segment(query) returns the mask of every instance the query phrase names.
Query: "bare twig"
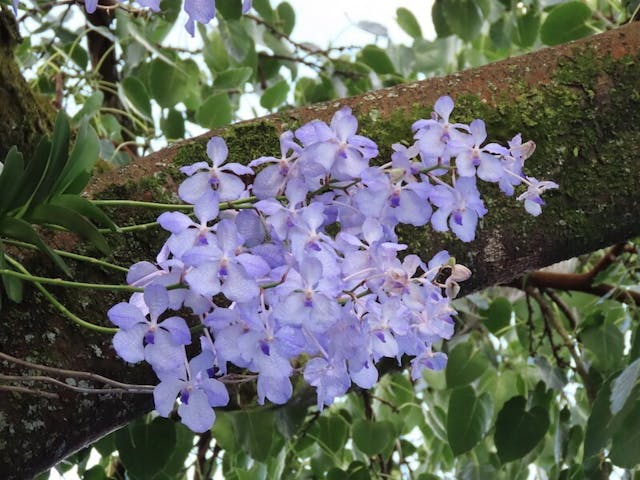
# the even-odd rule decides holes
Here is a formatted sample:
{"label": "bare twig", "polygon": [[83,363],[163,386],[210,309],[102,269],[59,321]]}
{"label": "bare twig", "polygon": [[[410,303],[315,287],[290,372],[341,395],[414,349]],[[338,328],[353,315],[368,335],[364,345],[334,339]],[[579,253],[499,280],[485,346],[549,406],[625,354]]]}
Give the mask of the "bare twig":
{"label": "bare twig", "polygon": [[138,390],[153,389],[155,386],[147,385],[137,385],[124,383],[90,372],[61,369],[34,363],[11,356],[0,351],[0,358],[9,362],[29,368],[49,373],[56,376],[72,377],[91,381],[105,384],[120,389],[136,389]]}
{"label": "bare twig", "polygon": [[592,403],[597,393],[594,389],[586,367],[583,361],[577,346],[574,342],[571,337],[541,294],[533,289],[531,289],[530,294],[539,304],[544,317],[558,334],[561,338],[565,347],[566,347],[574,361],[576,373],[580,376],[583,381],[588,398]]}
{"label": "bare twig", "polygon": [[8,385],[0,385],[0,391],[9,391],[13,392],[30,394],[52,399],[58,399],[59,395],[55,393],[24,387]]}
{"label": "bare twig", "polygon": [[[640,292],[630,290],[622,289],[617,286],[608,284],[593,284],[596,275],[604,270],[609,266],[622,254],[628,251],[626,244],[618,244],[611,248],[592,269],[587,272],[581,274],[565,273],[559,273],[542,270],[531,273],[524,278],[524,282],[527,286],[568,291],[578,291],[599,296],[608,296],[620,302],[640,306]],[[517,281],[510,284],[518,288],[522,281]]]}
{"label": "bare twig", "polygon": [[47,376],[24,375],[8,375],[0,374],[0,380],[19,382],[41,382],[50,383],[79,393],[90,394],[103,394],[126,393],[130,393],[151,394],[153,390],[154,386],[138,386],[135,388],[92,388],[75,386]]}

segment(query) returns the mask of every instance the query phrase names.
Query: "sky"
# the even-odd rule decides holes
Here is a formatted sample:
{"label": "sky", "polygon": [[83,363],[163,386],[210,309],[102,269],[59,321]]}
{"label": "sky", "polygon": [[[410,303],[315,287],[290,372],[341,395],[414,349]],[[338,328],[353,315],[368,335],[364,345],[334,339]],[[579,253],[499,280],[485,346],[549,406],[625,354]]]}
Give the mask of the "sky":
{"label": "sky", "polygon": [[[292,38],[297,41],[311,42],[321,47],[353,45],[365,45],[374,41],[376,37],[358,27],[357,23],[361,21],[377,22],[388,29],[389,37],[396,43],[411,44],[411,38],[402,31],[395,21],[397,7],[404,7],[412,11],[420,23],[425,38],[434,38],[435,35],[430,15],[432,0],[407,0],[401,1],[377,0],[288,0],[296,12],[296,25],[292,33]],[[74,468],[62,476],[52,471],[49,480],[80,480]],[[182,45],[191,38],[180,27],[176,32],[177,37],[176,41]],[[89,465],[97,463],[98,458],[94,454]],[[277,5],[277,0],[270,0],[273,6]]]}
{"label": "sky", "polygon": [[404,7],[412,11],[420,23],[425,37],[430,38],[435,37],[430,15],[432,0],[406,0],[400,1],[378,0],[325,0],[321,1],[305,0],[288,0],[296,12],[296,26],[292,35],[294,39],[312,42],[324,47],[329,43],[347,45],[363,45],[372,41],[373,35],[365,32],[357,27],[356,23],[363,20],[377,22],[387,27],[391,38],[395,41],[410,44],[410,37],[403,32],[395,20],[397,8]]}

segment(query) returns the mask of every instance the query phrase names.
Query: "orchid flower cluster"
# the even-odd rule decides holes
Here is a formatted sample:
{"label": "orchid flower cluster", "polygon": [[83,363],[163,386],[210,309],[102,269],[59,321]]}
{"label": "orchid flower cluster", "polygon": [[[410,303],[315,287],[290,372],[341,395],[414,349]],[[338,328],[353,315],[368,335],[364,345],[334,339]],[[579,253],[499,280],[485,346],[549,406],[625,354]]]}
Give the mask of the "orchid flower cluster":
{"label": "orchid flower cluster", "polygon": [[[206,148],[210,160],[181,168],[188,177],[178,188],[181,199],[193,205],[195,219],[180,212],[164,212],[157,221],[170,234],[154,264],[144,261],[131,266],[126,281],[145,290],[108,310],[109,319],[120,328],[112,340],[116,352],[127,362],[147,361],[161,380],[154,390],[155,407],[161,416],[168,416],[178,398],[181,421],[198,433],[209,429],[215,420],[214,407],[226,405],[230,399],[226,386],[241,368],[257,379],[257,402],[286,403],[293,394],[292,376],[299,374],[317,390],[317,408],[329,405],[354,384],[368,390],[378,381],[377,361],[411,355],[411,376],[418,379],[424,368],[439,370],[446,365],[446,355],[434,349],[439,341],[453,337],[455,312],[450,303],[471,273],[442,250],[426,263],[415,254],[407,254],[395,231],[399,224],[423,226],[430,222],[436,231],[451,231],[465,242],[473,240],[478,220],[487,212],[476,186],[477,178],[498,184],[504,193],[513,196],[515,187],[523,183],[527,190],[518,197],[532,215],[540,214],[542,192],[559,186],[524,176],[521,168],[535,146],[517,135],[506,146],[486,142],[485,122],[476,119],[468,125],[450,122],[454,102],[448,95],[437,100],[432,118],[414,123],[415,143],[409,147],[395,143],[390,161],[380,167],[369,164],[379,153],[373,140],[357,134],[358,121],[347,106],[336,112],[329,126],[318,119],[280,136],[281,157],[261,157],[245,165],[227,162],[228,150],[222,137],[212,137]],[[200,353],[188,360],[185,347],[194,341],[186,320],[170,313],[186,308],[192,311],[203,326],[199,341]]]}
{"label": "orchid flower cluster", "polygon": [[[214,19],[216,10],[215,7],[215,0],[184,0],[183,10],[189,17],[184,27],[192,37],[195,33],[195,21],[205,25]],[[154,12],[160,12],[160,0],[135,0],[141,7],[149,9]],[[99,0],[84,0],[86,12],[90,14],[95,12],[99,4]],[[242,0],[242,13],[245,14],[252,8],[252,0]],[[20,0],[12,0],[14,12],[16,14]]]}

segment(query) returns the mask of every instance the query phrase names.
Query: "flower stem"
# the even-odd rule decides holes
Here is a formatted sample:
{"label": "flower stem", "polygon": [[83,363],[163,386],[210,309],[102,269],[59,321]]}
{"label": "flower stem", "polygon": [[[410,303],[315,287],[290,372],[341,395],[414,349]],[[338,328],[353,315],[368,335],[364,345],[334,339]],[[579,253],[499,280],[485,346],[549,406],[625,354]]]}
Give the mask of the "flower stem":
{"label": "flower stem", "polygon": [[[34,285],[59,312],[81,327],[98,332],[112,334],[117,332],[118,328],[112,328],[95,325],[84,320],[74,314],[70,311],[60,302],[42,285],[33,279],[38,277],[32,276],[22,264],[5,253],[5,260],[9,263],[16,269],[21,271],[23,275],[30,277]],[[8,272],[17,273],[9,270]]]}
{"label": "flower stem", "polygon": [[140,201],[126,200],[91,200],[92,203],[97,206],[104,207],[142,207],[150,209],[175,210],[192,210],[194,205],[160,203]]}
{"label": "flower stem", "polygon": [[116,284],[97,284],[64,280],[57,278],[52,278],[36,276],[32,275],[21,268],[20,270],[26,273],[17,272],[9,269],[0,269],[0,275],[6,275],[14,277],[34,283],[43,284],[48,284],[65,287],[76,288],[82,288],[98,290],[123,291],[132,292],[144,292],[143,288],[126,285]]}
{"label": "flower stem", "polygon": [[[53,251],[60,256],[90,263],[107,268],[124,272],[128,272],[128,268],[124,267],[88,256],[73,253],[62,250],[54,249]],[[30,243],[9,239],[3,239],[3,242],[24,248],[34,250],[38,250],[38,247]]]}

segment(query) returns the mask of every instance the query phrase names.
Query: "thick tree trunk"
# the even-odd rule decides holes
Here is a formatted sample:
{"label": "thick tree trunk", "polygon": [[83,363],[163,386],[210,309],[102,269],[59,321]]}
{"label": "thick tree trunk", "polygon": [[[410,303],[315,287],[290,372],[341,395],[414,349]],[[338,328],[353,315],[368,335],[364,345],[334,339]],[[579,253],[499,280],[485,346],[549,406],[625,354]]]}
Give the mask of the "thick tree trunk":
{"label": "thick tree trunk", "polygon": [[[454,118],[463,121],[483,117],[492,140],[508,141],[517,131],[538,144],[537,152],[528,162],[528,172],[539,178],[552,179],[560,184],[560,190],[546,194],[547,204],[541,217],[529,217],[513,198],[505,198],[492,186],[484,189],[489,213],[482,222],[476,242],[464,244],[447,235],[437,235],[426,229],[403,229],[402,240],[425,258],[445,247],[474,272],[467,291],[507,281],[531,270],[639,235],[640,181],[640,27],[636,24],[579,42],[538,52],[447,77],[381,90],[350,99],[300,109],[234,126],[221,132],[229,144],[231,161],[247,161],[260,155],[278,154],[277,132],[313,118],[328,119],[343,103],[352,106],[361,123],[361,131],[383,146],[380,159],[388,158],[391,143],[411,140],[411,122],[430,113],[434,101],[442,94],[451,94],[457,102]],[[51,389],[60,396],[54,400],[28,394],[0,392],[0,479],[27,479],[85,445],[153,407],[149,398],[141,395],[80,395]],[[128,366],[114,356],[109,337],[82,330],[60,316],[31,289],[22,305],[5,304],[0,312],[0,351],[47,365],[99,373],[129,383],[155,383],[155,378],[147,368]],[[179,143],[130,166],[127,170],[104,175],[94,181],[93,194],[105,198],[172,199],[176,181],[180,179],[176,166],[203,159],[205,137]],[[166,234],[152,229],[142,234],[112,237],[115,259],[125,265],[154,256]],[[113,294],[55,290],[56,294],[71,310],[92,322],[105,324],[105,310],[123,298]],[[123,281],[91,267],[75,265],[77,278],[100,282]],[[119,222],[144,221],[154,214],[130,210],[115,212]],[[29,373],[5,361],[1,369],[6,375]],[[40,258],[30,262],[34,274],[48,271]]]}
{"label": "thick tree trunk", "polygon": [[32,91],[23,77],[15,60],[13,50],[20,41],[19,35],[14,17],[6,6],[0,13],[0,162],[4,159],[11,146],[16,145],[28,158],[43,134],[49,133],[52,129],[55,112],[51,105]]}

